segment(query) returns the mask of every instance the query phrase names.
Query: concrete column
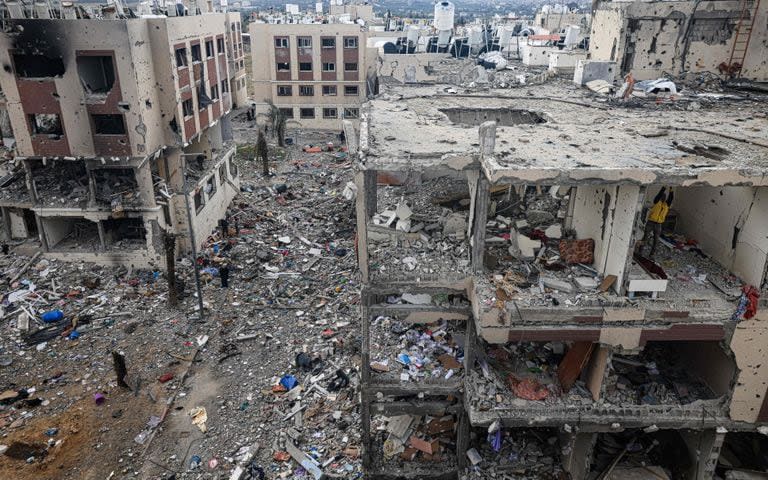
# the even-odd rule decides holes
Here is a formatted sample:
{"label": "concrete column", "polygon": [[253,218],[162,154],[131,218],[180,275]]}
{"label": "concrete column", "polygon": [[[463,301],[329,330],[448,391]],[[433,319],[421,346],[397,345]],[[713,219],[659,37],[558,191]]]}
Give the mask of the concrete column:
{"label": "concrete column", "polygon": [[490,200],[490,184],[482,172],[480,172],[477,185],[474,204],[474,221],[472,230],[471,249],[471,256],[472,268],[474,273],[482,273],[484,269],[484,260],[486,229],[489,202]]}
{"label": "concrete column", "polygon": [[641,239],[644,233],[644,227],[645,219],[642,217],[643,213],[643,202],[646,194],[647,188],[646,186],[640,186],[638,194],[637,203],[634,223],[628,249],[624,271],[625,272],[622,284],[617,289],[620,295],[626,295],[629,281],[629,274],[633,257],[636,242]]}
{"label": "concrete column", "polygon": [[355,175],[355,181],[358,191],[356,199],[357,234],[358,261],[361,274],[361,279],[363,284],[368,284],[370,280],[369,277],[369,269],[367,237],[368,208],[367,203],[368,196],[366,191],[370,178],[366,171],[358,171]]}
{"label": "concrete column", "polygon": [[96,222],[98,231],[101,248],[104,251],[106,251],[106,247],[105,230],[102,221],[98,220]]}
{"label": "concrete column", "polygon": [[45,233],[42,220],[38,215],[35,215],[35,220],[37,225],[38,233],[42,248],[45,253],[49,252],[49,247]]}
{"label": "concrete column", "polygon": [[371,294],[364,290],[361,294],[362,339],[361,358],[362,367],[361,372],[361,411],[362,433],[363,455],[363,465],[365,469],[370,468],[372,459],[371,453],[371,402],[370,381],[371,377],[370,366],[370,316],[369,309],[372,299]]}
{"label": "concrete column", "polygon": [[89,192],[88,207],[91,208],[95,207],[96,201],[96,193],[95,180],[93,174],[93,170],[89,167],[87,162],[85,166],[88,180],[88,190]]}
{"label": "concrete column", "polygon": [[0,212],[2,215],[3,229],[3,236],[4,240],[9,241],[12,239],[12,235],[11,222],[10,215],[7,207],[0,207]]}
{"label": "concrete column", "polygon": [[150,163],[146,162],[142,167],[134,170],[134,175],[136,179],[139,192],[142,198],[142,204],[147,208],[152,208],[156,207],[154,189]]}
{"label": "concrete column", "polygon": [[25,180],[27,188],[30,193],[30,199],[33,204],[37,203],[37,195],[34,186],[32,175],[32,169],[30,164],[28,160],[22,160],[22,164],[25,171]]}
{"label": "concrete column", "polygon": [[377,209],[377,171],[366,170],[364,179],[365,183],[366,207],[366,213],[369,219],[373,217],[376,213]]}
{"label": "concrete column", "polygon": [[489,121],[481,124],[479,128],[479,137],[480,153],[482,157],[491,156],[494,154],[496,135],[496,130],[497,124],[493,121]]}
{"label": "concrete column", "polygon": [[573,480],[584,480],[589,472],[594,445],[597,437],[596,433],[567,433],[559,436],[562,448],[564,452],[562,458],[562,466],[570,475]]}
{"label": "concrete column", "polygon": [[689,455],[693,464],[689,472],[688,477],[692,480],[711,480],[714,476],[721,448],[726,434],[722,433],[709,429],[711,430],[693,431],[688,431],[682,430],[678,432],[688,447]]}

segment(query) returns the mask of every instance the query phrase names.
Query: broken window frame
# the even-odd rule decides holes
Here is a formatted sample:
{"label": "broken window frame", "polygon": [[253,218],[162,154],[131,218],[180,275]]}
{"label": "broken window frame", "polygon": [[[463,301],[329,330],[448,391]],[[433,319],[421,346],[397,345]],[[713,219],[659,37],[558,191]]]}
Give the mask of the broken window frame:
{"label": "broken window frame", "polygon": [[335,85],[323,85],[322,88],[322,95],[325,96],[337,96],[337,86]]}
{"label": "broken window frame", "polygon": [[[110,92],[116,82],[116,74],[112,55],[78,55],[76,58],[76,65],[80,82],[86,94],[100,94]],[[89,82],[88,80],[96,80],[89,78],[84,78],[84,71],[87,67],[100,69],[101,77],[100,81],[108,87],[94,88],[98,83],[93,81]],[[89,63],[95,63],[92,65],[86,65]]]}
{"label": "broken window frame", "polygon": [[344,95],[347,96],[359,96],[359,86],[355,85],[345,85],[344,88]]}
{"label": "broken window frame", "polygon": [[211,200],[215,195],[217,191],[217,187],[215,175],[211,175],[205,182],[204,186],[204,190],[206,190],[206,195],[208,200]]}
{"label": "broken window frame", "polygon": [[325,37],[321,38],[321,44],[322,48],[330,49],[336,47],[336,39],[333,37]]}
{"label": "broken window frame", "polygon": [[314,86],[312,85],[300,85],[299,88],[299,96],[314,96]]}
{"label": "broken window frame", "polygon": [[222,163],[219,167],[218,172],[220,185],[224,185],[226,182],[227,178],[226,163]]}
{"label": "broken window frame", "polygon": [[292,96],[292,86],[290,85],[278,85],[277,88],[277,96]]}
{"label": "broken window frame", "polygon": [[192,63],[198,63],[202,62],[202,54],[201,47],[199,43],[196,43],[191,45],[191,50],[190,48],[191,53]]}
{"label": "broken window frame", "polygon": [[[64,135],[63,125],[61,119],[61,115],[57,114],[38,113],[36,114],[29,114],[28,118],[30,126],[30,131],[32,135],[42,135],[59,137]],[[58,128],[43,129],[43,125],[38,121],[43,119],[43,115],[51,117],[56,117],[56,124],[53,126]]]}
{"label": "broken window frame", "polygon": [[357,108],[344,108],[343,114],[343,118],[354,119],[360,118],[359,117],[359,109]]}
{"label": "broken window frame", "polygon": [[334,107],[324,107],[323,110],[323,118],[326,119],[337,119],[338,117],[338,109]]}
{"label": "broken window frame", "polygon": [[311,61],[309,62],[300,62],[299,65],[299,71],[302,72],[311,72],[312,70],[312,63]]}
{"label": "broken window frame", "polygon": [[358,41],[358,37],[344,37],[343,42],[344,40],[344,48],[347,49],[357,49],[359,44]]}
{"label": "broken window frame", "polygon": [[230,175],[233,179],[238,177],[239,171],[237,165],[236,165],[234,157],[229,158],[229,167]]}
{"label": "broken window frame", "polygon": [[194,107],[193,102],[191,98],[187,99],[182,101],[182,112],[185,119],[194,115]]}
{"label": "broken window frame", "polygon": [[206,54],[206,58],[213,58],[215,55],[214,43],[212,39],[210,40],[206,40],[205,43]]}
{"label": "broken window frame", "polygon": [[217,38],[216,41],[217,55],[221,55],[225,53],[225,42],[224,38]]}
{"label": "broken window frame", "polygon": [[300,118],[303,119],[315,119],[315,108],[313,107],[306,107],[304,108],[300,108]]}
{"label": "broken window frame", "polygon": [[281,115],[282,115],[287,119],[294,119],[294,110],[291,106],[287,108],[279,108]]}
{"label": "broken window frame", "polygon": [[345,62],[344,64],[344,68],[346,72],[357,72],[358,70],[358,63],[356,62]]}
{"label": "broken window frame", "polygon": [[334,72],[336,71],[335,66],[335,62],[323,62],[322,67],[322,71],[325,72]]}
{"label": "broken window frame", "polygon": [[276,62],[276,71],[279,72],[290,72],[290,62]]}
{"label": "broken window frame", "polygon": [[206,204],[205,200],[205,196],[202,187],[198,187],[193,194],[193,203],[195,210],[195,214],[199,214]]}
{"label": "broken window frame", "polygon": [[219,101],[219,87],[218,85],[215,85],[211,86],[211,97],[210,95],[211,100],[215,103],[215,102]]}
{"label": "broken window frame", "polygon": [[222,80],[221,83],[221,93],[224,94],[229,93],[229,88],[228,81],[226,80]]}
{"label": "broken window frame", "polygon": [[289,48],[289,38],[287,37],[274,37],[275,43],[275,48]]}
{"label": "broken window frame", "polygon": [[45,55],[38,54],[12,53],[12,59],[15,73],[18,78],[52,78],[64,76],[65,71],[65,66],[61,58],[51,58]]}
{"label": "broken window frame", "polygon": [[91,114],[91,121],[94,135],[126,135],[126,128],[124,116],[121,114]]}
{"label": "broken window frame", "polygon": [[182,47],[175,50],[175,54],[176,64],[177,68],[183,68],[188,66],[188,62],[187,51],[186,47]]}

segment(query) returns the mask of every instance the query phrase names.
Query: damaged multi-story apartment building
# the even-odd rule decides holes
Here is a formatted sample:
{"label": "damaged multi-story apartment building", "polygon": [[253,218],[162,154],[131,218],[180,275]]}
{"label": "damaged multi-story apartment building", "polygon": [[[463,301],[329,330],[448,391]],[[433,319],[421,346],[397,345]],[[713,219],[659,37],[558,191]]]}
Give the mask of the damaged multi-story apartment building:
{"label": "damaged multi-story apartment building", "polygon": [[[665,75],[701,74],[706,73],[756,80],[765,79],[768,67],[765,51],[768,44],[768,2],[757,0],[739,0],[713,1],[688,0],[684,1],[610,1],[596,2],[591,27],[589,60],[597,63],[592,67],[601,71],[615,66],[614,73],[622,76],[631,73],[637,80],[655,79]],[[600,68],[601,61],[609,65]]]}
{"label": "damaged multi-story apartment building", "polygon": [[50,4],[6,2],[2,33],[0,37],[0,82],[15,142],[15,156],[7,160],[0,190],[0,199],[5,237],[26,240],[31,249],[41,248],[48,256],[77,260],[129,264],[139,266],[156,265],[163,254],[163,232],[180,234],[179,248],[189,248],[189,221],[195,233],[194,241],[199,244],[215,227],[239,188],[229,116],[233,108],[246,102],[245,66],[239,13],[220,13],[174,5],[166,9],[151,10],[143,3],[135,13],[115,3],[95,10],[67,2],[53,8]]}
{"label": "damaged multi-story apartment building", "polygon": [[356,156],[358,252],[362,281],[362,404],[365,468],[375,478],[490,478],[655,479],[765,478],[721,475],[768,470],[764,457],[768,436],[768,360],[765,293],[768,262],[768,147],[764,104],[722,103],[703,108],[633,108],[593,100],[575,88],[563,94],[563,83],[537,85],[535,94],[500,89],[461,93],[451,85],[394,86],[362,107],[359,133],[351,123],[345,126]]}

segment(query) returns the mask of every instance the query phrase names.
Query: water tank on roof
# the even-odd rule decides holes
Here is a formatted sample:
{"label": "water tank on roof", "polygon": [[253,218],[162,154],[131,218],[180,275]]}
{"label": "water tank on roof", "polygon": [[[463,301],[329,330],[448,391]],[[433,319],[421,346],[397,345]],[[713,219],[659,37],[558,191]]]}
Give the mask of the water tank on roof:
{"label": "water tank on roof", "polygon": [[514,32],[515,26],[505,25],[500,27],[498,32],[499,44],[501,47],[505,47],[509,46],[512,37]]}
{"label": "water tank on roof", "polygon": [[406,36],[408,43],[412,45],[417,45],[420,34],[420,28],[415,25],[407,25],[406,28]]}
{"label": "water tank on roof", "polygon": [[454,26],[454,20],[455,8],[453,3],[447,0],[442,0],[435,4],[434,11],[434,26],[436,30],[441,31],[452,30]]}
{"label": "water tank on roof", "polygon": [[472,26],[468,28],[468,41],[470,46],[475,47],[479,46],[482,42],[483,32],[482,27],[478,26]]}

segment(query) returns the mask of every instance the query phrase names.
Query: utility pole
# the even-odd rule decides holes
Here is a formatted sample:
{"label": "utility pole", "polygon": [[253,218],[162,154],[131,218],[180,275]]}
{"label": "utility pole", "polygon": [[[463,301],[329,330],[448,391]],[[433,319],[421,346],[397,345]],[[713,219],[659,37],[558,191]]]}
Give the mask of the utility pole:
{"label": "utility pole", "polygon": [[166,259],[166,271],[169,297],[168,295],[169,306],[174,307],[178,306],[178,294],[176,282],[175,265],[175,256],[176,236],[171,233],[165,232],[164,237],[164,244]]}
{"label": "utility pole", "polygon": [[197,252],[193,222],[193,218],[188,193],[188,184],[187,165],[186,158],[190,156],[198,157],[200,153],[182,153],[180,156],[184,159],[183,166],[183,193],[185,200],[188,223],[188,230],[193,258],[192,262],[198,299],[199,315],[200,320],[204,321],[204,305],[199,272],[196,261],[197,259]]}

